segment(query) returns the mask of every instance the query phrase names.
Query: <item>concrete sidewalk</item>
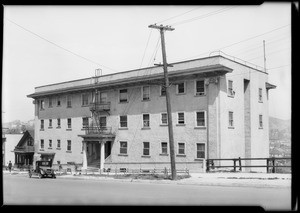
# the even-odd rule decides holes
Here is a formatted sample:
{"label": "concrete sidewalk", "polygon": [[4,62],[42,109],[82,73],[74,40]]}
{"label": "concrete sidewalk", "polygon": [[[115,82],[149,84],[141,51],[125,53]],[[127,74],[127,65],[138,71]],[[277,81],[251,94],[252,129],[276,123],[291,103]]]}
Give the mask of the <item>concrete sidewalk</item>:
{"label": "concrete sidewalk", "polygon": [[[107,181],[130,182],[152,183],[161,184],[174,184],[191,185],[214,186],[229,186],[256,187],[291,187],[291,174],[255,173],[248,173],[238,172],[234,173],[228,172],[216,172],[212,173],[191,173],[189,178],[174,181],[172,180],[153,180],[143,179],[121,178],[117,178],[112,174],[104,176],[96,175],[77,175],[71,174],[61,175],[57,175],[57,178],[62,179],[77,179],[92,180]],[[24,171],[12,171],[10,175],[8,171],[3,171],[3,174],[8,175],[28,176],[28,172]],[[123,177],[120,174],[119,177]]]}

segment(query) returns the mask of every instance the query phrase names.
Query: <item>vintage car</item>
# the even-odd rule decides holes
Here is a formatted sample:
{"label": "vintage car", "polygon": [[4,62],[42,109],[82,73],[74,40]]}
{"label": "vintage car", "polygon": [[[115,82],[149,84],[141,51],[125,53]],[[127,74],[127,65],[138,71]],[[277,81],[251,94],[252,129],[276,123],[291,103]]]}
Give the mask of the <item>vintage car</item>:
{"label": "vintage car", "polygon": [[40,178],[47,177],[56,178],[56,176],[54,170],[52,168],[52,162],[50,161],[36,161],[36,169],[30,169],[29,172],[29,176],[30,178],[34,176]]}

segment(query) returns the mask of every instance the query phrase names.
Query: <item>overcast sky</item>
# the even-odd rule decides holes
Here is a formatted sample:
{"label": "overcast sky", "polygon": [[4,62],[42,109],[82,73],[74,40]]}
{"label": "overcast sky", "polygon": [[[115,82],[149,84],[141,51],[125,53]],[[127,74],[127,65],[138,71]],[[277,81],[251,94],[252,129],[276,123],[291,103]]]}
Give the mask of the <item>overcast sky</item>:
{"label": "overcast sky", "polygon": [[266,63],[269,75],[269,82],[278,86],[269,93],[269,114],[274,117],[285,119],[291,119],[291,8],[290,3],[266,3],[259,6],[203,6],[199,5],[187,6],[4,6],[3,59],[2,110],[3,122],[17,120],[26,121],[34,119],[34,106],[31,98],[27,98],[28,94],[34,93],[34,87],[49,84],[85,78],[93,76],[96,68],[102,68],[102,75],[151,66],[155,63],[162,63],[161,50],[157,45],[159,38],[159,31],[147,27],[155,23],[174,26],[175,30],[165,34],[168,63],[204,57],[208,57],[211,52],[217,50],[260,66],[264,66],[263,55],[263,40],[266,40]]}

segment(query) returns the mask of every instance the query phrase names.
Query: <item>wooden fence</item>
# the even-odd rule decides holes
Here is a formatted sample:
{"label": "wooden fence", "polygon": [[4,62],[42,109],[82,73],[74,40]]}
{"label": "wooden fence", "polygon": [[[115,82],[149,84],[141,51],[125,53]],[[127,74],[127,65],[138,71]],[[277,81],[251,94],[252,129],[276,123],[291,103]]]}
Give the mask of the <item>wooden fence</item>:
{"label": "wooden fence", "polygon": [[[242,158],[238,157],[240,158],[233,158],[213,159],[207,159],[206,164],[206,171],[208,172],[211,170],[209,169],[222,168],[233,168],[233,171],[236,171],[238,167],[239,171],[243,170],[241,169],[244,168],[258,168],[256,167],[266,168],[268,173],[270,172],[270,168],[272,173],[276,173],[275,168],[281,167],[286,168],[291,168],[291,165],[278,165],[277,166],[276,161],[283,160],[291,160],[291,158],[273,158],[275,157],[269,158]],[[267,164],[263,165],[242,165],[242,161],[254,161],[256,160],[265,160]],[[231,165],[215,165],[215,161],[231,161],[234,163]]]}

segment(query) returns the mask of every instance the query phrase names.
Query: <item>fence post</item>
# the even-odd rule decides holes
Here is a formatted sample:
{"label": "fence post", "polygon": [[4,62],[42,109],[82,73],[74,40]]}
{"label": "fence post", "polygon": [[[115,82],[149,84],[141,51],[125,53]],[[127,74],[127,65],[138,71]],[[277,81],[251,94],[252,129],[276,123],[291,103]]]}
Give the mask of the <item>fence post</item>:
{"label": "fence post", "polygon": [[236,159],[233,159],[234,167],[234,172],[236,172]]}
{"label": "fence post", "polygon": [[240,156],[238,160],[239,160],[239,171],[242,171],[241,160]]}
{"label": "fence post", "polygon": [[267,169],[267,173],[269,173],[269,159],[267,157],[266,162],[267,160],[267,167],[266,165]]}
{"label": "fence post", "polygon": [[210,161],[211,160],[207,159],[206,164],[206,172],[209,172],[210,167],[209,163],[210,165]]}
{"label": "fence post", "polygon": [[272,164],[273,168],[272,169],[272,173],[275,173],[275,160],[273,156],[272,160]]}

